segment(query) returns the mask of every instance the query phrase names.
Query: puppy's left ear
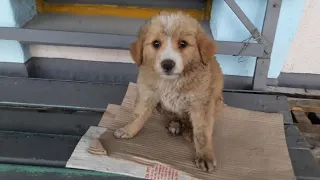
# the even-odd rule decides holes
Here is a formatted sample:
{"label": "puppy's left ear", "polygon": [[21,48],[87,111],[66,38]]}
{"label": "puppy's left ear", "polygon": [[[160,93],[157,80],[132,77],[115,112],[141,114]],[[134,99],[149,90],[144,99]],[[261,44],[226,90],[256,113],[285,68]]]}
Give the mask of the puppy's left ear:
{"label": "puppy's left ear", "polygon": [[211,40],[201,27],[198,28],[197,37],[196,35],[198,49],[201,56],[201,60],[204,65],[205,65],[210,61],[212,60],[214,55],[216,52],[216,46],[213,40]]}

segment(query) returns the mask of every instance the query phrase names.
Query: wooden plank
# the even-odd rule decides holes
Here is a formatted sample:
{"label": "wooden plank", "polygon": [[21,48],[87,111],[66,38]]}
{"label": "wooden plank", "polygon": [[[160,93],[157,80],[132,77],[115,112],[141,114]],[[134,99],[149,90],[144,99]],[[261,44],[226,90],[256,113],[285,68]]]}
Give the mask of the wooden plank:
{"label": "wooden plank", "polygon": [[311,112],[320,112],[320,100],[313,100],[295,99],[291,99],[288,101],[290,105],[290,109],[293,111]]}
{"label": "wooden plank", "polygon": [[311,122],[305,113],[300,111],[292,111],[293,114],[298,123],[312,124]]}
{"label": "wooden plank", "polygon": [[301,133],[319,134],[320,136],[320,125],[314,124],[313,124],[300,123],[296,124],[299,129]]}

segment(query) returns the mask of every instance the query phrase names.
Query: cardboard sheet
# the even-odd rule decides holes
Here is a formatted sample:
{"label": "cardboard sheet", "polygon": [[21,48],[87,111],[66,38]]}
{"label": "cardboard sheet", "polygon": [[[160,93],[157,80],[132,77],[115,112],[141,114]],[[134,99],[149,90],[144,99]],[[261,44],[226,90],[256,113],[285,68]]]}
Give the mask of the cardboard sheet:
{"label": "cardboard sheet", "polygon": [[[143,178],[163,180],[190,180],[195,179],[183,173],[180,173],[176,170],[165,165],[157,164],[153,166],[148,166],[132,161],[128,161],[122,158],[117,158],[117,154],[113,154],[110,156],[103,155],[105,150],[104,148],[100,149],[97,149],[96,142],[99,141],[99,138],[108,128],[102,127],[91,126],[84,136],[82,137],[68,161],[65,167],[69,168],[89,170],[126,175],[139,178]],[[112,121],[115,116],[118,109],[120,109],[120,106],[109,104],[106,111],[103,116],[101,120],[102,123]],[[97,150],[95,152],[89,151],[93,149]]]}
{"label": "cardboard sheet", "polygon": [[[100,132],[100,141],[107,152],[109,156],[97,156],[102,158],[93,165],[107,166],[108,170],[103,172],[112,172],[150,179],[211,179],[224,180],[242,179],[246,180],[261,179],[284,180],[291,179],[295,179],[285,139],[283,123],[283,118],[281,114],[250,111],[238,108],[226,107],[218,114],[214,129],[214,143],[218,166],[213,173],[209,173],[203,172],[197,168],[194,163],[194,149],[193,144],[185,140],[180,136],[174,137],[168,134],[165,126],[167,122],[161,115],[155,113],[137,136],[131,139],[116,139],[113,135],[114,130],[123,126],[133,118],[132,114],[136,93],[136,85],[131,83],[122,104],[114,108],[117,116],[111,116],[112,112],[107,113],[108,116],[103,123],[104,127],[104,133]],[[70,159],[69,167],[75,167],[77,163],[73,163],[72,159],[82,159],[78,153],[73,153]],[[76,147],[75,152],[79,149],[83,151],[84,145],[87,151],[91,144],[88,142],[81,147]],[[86,135],[94,134],[94,128],[90,128]],[[89,164],[87,166],[82,164],[82,168],[90,169]],[[88,156],[96,157],[97,155],[91,155]],[[91,169],[98,170],[96,167]],[[118,169],[114,167],[122,167]]]}

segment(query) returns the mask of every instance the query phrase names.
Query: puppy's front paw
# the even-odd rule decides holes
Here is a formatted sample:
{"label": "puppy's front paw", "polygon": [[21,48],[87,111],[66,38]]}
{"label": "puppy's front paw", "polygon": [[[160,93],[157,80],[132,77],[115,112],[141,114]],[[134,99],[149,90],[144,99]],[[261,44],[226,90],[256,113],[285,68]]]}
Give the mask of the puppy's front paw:
{"label": "puppy's front paw", "polygon": [[212,172],[215,169],[216,165],[216,160],[213,155],[206,155],[202,154],[204,155],[196,155],[195,163],[197,167],[204,171],[208,172]]}
{"label": "puppy's front paw", "polygon": [[171,121],[168,126],[168,130],[171,135],[180,135],[182,132],[182,127],[180,122],[178,121]]}
{"label": "puppy's front paw", "polygon": [[117,138],[128,139],[133,137],[135,135],[133,135],[126,131],[125,127],[123,127],[118,129],[114,132],[114,136]]}

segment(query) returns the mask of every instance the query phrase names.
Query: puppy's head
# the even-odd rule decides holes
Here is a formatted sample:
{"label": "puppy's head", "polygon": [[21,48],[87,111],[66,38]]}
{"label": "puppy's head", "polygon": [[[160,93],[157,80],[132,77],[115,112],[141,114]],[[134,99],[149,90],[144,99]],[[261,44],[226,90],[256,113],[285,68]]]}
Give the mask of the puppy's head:
{"label": "puppy's head", "polygon": [[214,43],[205,33],[198,22],[198,21],[191,17],[180,12],[178,13],[169,13],[163,12],[158,15],[151,18],[141,29],[137,41],[131,44],[130,52],[133,59],[138,66],[145,66],[150,68],[164,78],[176,78],[184,72],[193,67],[206,65],[212,58],[215,52],[215,47]]}

